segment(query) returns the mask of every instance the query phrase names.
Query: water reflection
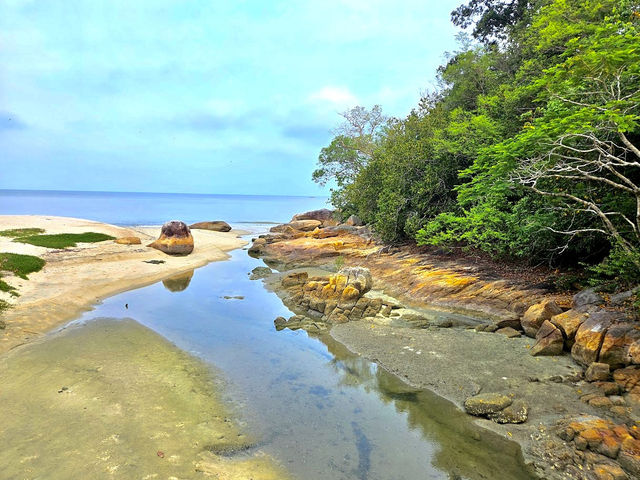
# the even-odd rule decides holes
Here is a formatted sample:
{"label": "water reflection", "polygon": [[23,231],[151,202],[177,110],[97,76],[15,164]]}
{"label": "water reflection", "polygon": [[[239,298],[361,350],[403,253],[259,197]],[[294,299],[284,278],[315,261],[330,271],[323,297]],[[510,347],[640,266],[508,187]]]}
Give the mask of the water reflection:
{"label": "water reflection", "polygon": [[172,292],[180,292],[186,290],[190,284],[194,274],[194,270],[186,272],[168,278],[162,281],[162,283],[166,289]]}
{"label": "water reflection", "polygon": [[384,404],[393,404],[397,412],[407,414],[407,421],[410,429],[419,431],[425,439],[438,446],[433,456],[432,465],[437,469],[448,473],[450,479],[489,479],[496,478],[496,472],[500,472],[500,478],[526,479],[535,477],[527,475],[520,448],[515,442],[511,442],[494,433],[473,424],[467,415],[462,412],[453,404],[431,392],[417,389],[405,383],[401,379],[350,351],[327,334],[318,337],[327,347],[334,358],[329,362],[340,377],[340,386],[356,388],[362,387],[369,393],[374,393]]}

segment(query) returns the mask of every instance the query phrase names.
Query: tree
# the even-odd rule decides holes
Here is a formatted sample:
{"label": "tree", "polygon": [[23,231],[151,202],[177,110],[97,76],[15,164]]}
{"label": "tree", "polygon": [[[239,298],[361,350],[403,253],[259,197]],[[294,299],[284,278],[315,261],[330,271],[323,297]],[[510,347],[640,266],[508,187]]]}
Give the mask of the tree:
{"label": "tree", "polygon": [[486,43],[496,40],[505,40],[508,36],[508,27],[514,26],[524,18],[531,9],[533,2],[529,0],[471,0],[466,4],[462,5],[452,12],[451,16],[453,24],[464,29],[472,25],[474,26],[472,34],[476,39]]}
{"label": "tree", "polygon": [[318,160],[318,167],[313,173],[313,180],[321,185],[325,185],[329,181],[335,181],[339,188],[352,183],[361,170],[371,159],[382,129],[388,120],[382,113],[380,105],[376,105],[370,110],[357,106],[340,114],[345,121],[333,131],[334,137],[329,146],[322,148]]}

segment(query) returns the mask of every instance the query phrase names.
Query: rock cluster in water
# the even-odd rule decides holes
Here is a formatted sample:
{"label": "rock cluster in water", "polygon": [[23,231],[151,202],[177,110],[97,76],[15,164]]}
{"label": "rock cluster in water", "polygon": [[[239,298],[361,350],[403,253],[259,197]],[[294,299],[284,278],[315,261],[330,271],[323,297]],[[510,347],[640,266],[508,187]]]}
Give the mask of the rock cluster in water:
{"label": "rock cluster in water", "polygon": [[384,301],[380,298],[371,298],[364,296],[373,286],[372,276],[368,269],[360,267],[350,267],[340,270],[336,275],[309,277],[306,272],[299,272],[291,273],[282,278],[281,284],[288,293],[287,303],[292,304],[292,309],[304,312],[304,316],[295,316],[287,321],[281,317],[274,322],[277,328],[300,328],[306,325],[312,325],[345,323],[351,320],[358,320],[369,317],[374,317],[380,313],[387,316],[396,305]]}

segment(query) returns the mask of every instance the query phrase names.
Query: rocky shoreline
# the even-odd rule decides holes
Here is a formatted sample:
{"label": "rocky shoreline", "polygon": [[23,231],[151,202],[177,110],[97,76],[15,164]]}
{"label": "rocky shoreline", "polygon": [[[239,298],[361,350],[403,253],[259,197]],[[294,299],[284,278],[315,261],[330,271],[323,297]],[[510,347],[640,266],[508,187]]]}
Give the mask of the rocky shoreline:
{"label": "rocky shoreline", "polygon": [[327,209],[295,216],[290,223],[274,227],[271,233],[254,240],[249,252],[280,272],[255,271],[252,278],[262,278],[295,314],[292,318],[276,318],[276,328],[302,328],[312,331],[329,331],[332,337],[415,386],[435,391],[476,417],[479,424],[518,443],[531,470],[539,478],[616,480],[640,477],[640,328],[635,320],[627,317],[619,299],[608,299],[591,290],[572,296],[553,293],[543,284],[531,284],[502,276],[471,263],[416,251],[410,247],[389,248],[376,242],[368,229],[353,218],[348,224],[338,224]]}

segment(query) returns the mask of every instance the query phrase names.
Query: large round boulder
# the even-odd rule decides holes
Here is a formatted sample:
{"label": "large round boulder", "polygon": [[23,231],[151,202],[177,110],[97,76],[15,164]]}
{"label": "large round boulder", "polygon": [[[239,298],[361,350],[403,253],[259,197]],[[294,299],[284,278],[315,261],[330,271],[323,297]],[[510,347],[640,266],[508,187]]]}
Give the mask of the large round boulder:
{"label": "large round boulder", "polygon": [[162,226],[160,238],[147,246],[154,248],[171,255],[186,255],[192,253],[194,246],[194,242],[189,228],[184,222],[174,220],[166,223]]}
{"label": "large round boulder", "polygon": [[204,222],[198,222],[190,225],[189,229],[200,229],[221,232],[228,232],[231,230],[231,226],[227,222],[221,221],[206,221]]}
{"label": "large round boulder", "polygon": [[326,209],[320,209],[297,214],[293,216],[292,221],[307,220],[316,220],[322,222],[333,219],[333,211]]}

